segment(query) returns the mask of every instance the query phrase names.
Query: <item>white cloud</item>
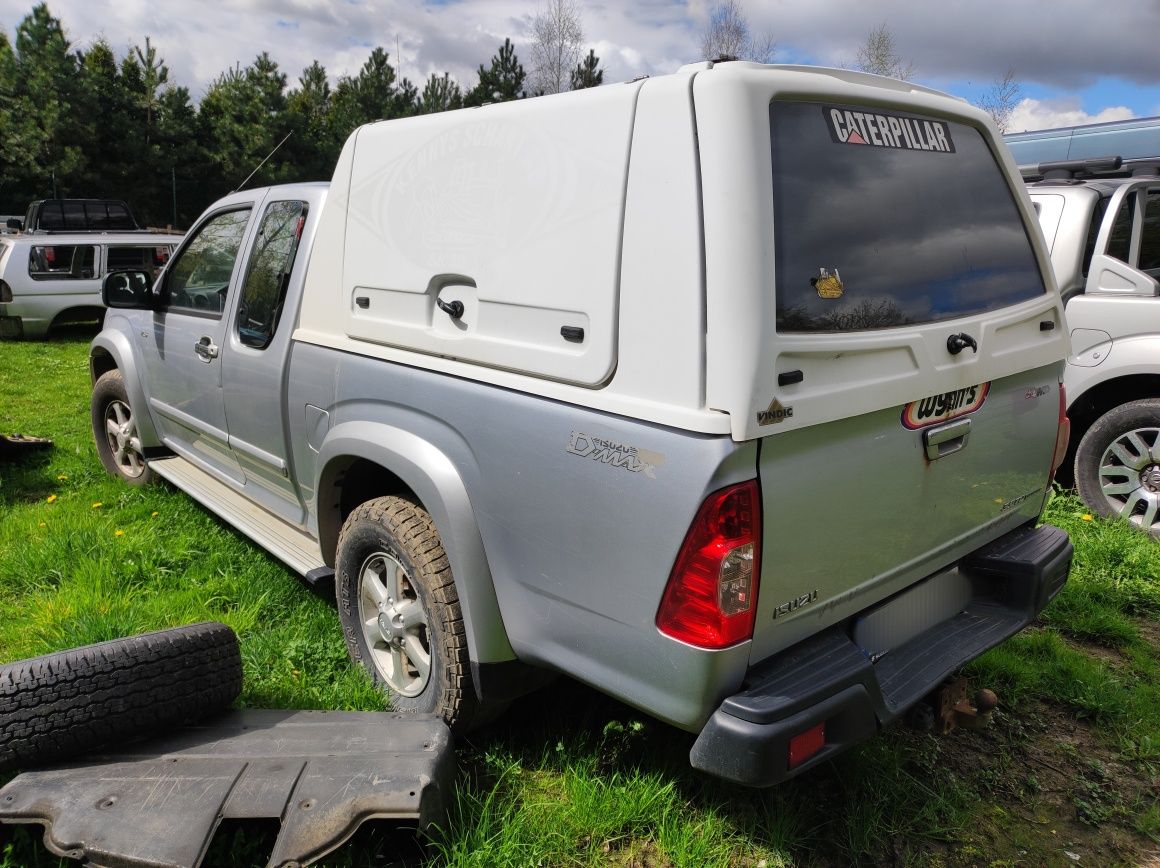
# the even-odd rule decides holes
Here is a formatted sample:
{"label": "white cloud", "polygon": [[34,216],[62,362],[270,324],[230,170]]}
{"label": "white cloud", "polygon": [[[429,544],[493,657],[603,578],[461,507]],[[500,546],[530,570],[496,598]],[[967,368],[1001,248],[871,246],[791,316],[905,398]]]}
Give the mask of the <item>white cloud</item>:
{"label": "white cloud", "polygon": [[1130,109],[1123,106],[1108,107],[1094,114],[1083,111],[1078,98],[1064,98],[1041,100],[1026,98],[1017,105],[1012,114],[1008,128],[1008,132],[1017,132],[1064,127],[1076,125],[1116,121],[1133,118],[1136,114]]}

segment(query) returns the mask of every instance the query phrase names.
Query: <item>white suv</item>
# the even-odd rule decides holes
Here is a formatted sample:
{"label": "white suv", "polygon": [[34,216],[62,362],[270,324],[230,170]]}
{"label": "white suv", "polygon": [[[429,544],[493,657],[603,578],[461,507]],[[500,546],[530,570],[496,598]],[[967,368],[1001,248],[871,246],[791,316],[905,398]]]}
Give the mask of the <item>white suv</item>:
{"label": "white suv", "polygon": [[111,271],[132,269],[157,272],[182,238],[174,235],[133,232],[108,234],[87,232],[60,234],[28,234],[0,237],[0,337],[43,337],[54,324],[100,318],[103,314],[101,286],[104,275]]}
{"label": "white suv", "polygon": [[1068,360],[1064,379],[1072,428],[1070,451],[1076,489],[1091,509],[1106,516],[1119,515],[1155,535],[1160,535],[1160,298],[1160,160],[1123,161],[1114,157],[1046,163],[1022,169],[1050,251],[1072,338],[1072,355]]}

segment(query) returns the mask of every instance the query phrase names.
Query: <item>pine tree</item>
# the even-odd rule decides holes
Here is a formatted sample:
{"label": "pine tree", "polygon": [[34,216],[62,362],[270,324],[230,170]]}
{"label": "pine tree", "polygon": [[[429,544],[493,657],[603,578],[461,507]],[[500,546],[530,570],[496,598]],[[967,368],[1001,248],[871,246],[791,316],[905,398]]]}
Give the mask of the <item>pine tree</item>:
{"label": "pine tree", "polygon": [[479,82],[464,98],[464,105],[477,106],[486,103],[501,102],[525,98],[524,86],[526,74],[515,53],[514,46],[508,37],[504,42],[497,54],[492,57],[490,68],[479,67]]}
{"label": "pine tree", "polygon": [[602,85],[604,72],[599,66],[599,58],[594,54],[594,49],[590,49],[589,53],[571,73],[571,90],[577,90]]}
{"label": "pine tree", "polygon": [[450,78],[449,74],[445,72],[441,77],[433,73],[429,77],[419,99],[419,112],[425,114],[460,108],[463,103],[463,96],[457,82]]}

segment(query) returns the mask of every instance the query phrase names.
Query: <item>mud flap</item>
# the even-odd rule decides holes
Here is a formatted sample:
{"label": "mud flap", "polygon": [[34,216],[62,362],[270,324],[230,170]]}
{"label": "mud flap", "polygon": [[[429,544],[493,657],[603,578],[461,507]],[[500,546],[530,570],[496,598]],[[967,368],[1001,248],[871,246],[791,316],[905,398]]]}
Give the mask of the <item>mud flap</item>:
{"label": "mud flap", "polygon": [[229,712],[161,737],[107,749],[82,761],[21,774],[0,791],[0,822],[44,824],[44,843],[53,853],[95,866],[199,866],[220,820],[274,818],[282,823],[268,865],[299,866],[316,861],[345,842],[364,820],[375,818],[415,820],[422,826],[441,819],[454,777],[454,759],[448,727],[436,716],[348,712],[244,710]]}

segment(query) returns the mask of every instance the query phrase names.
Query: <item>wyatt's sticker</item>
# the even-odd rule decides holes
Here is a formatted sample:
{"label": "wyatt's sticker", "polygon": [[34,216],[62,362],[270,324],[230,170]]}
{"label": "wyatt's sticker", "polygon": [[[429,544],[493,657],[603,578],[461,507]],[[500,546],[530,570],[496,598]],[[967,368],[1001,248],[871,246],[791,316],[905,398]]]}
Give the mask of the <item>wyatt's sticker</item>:
{"label": "wyatt's sticker", "polygon": [[984,403],[989,390],[989,382],[936,395],[912,402],[904,407],[901,418],[902,424],[909,429],[914,430],[945,421],[977,411]]}
{"label": "wyatt's sticker", "polygon": [[823,105],[823,110],[832,139],[836,143],[863,145],[874,147],[943,153],[955,153],[955,148],[947,122],[901,115],[846,109]]}

